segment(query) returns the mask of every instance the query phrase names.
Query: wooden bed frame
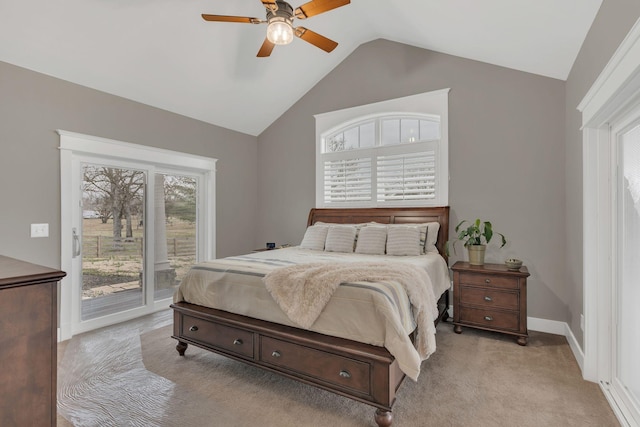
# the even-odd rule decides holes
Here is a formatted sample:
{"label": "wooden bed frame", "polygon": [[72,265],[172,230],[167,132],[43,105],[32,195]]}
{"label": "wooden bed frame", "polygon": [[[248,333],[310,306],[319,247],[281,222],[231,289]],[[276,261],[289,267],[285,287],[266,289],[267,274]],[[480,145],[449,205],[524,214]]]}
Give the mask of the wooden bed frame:
{"label": "wooden bed frame", "polygon": [[[395,400],[397,391],[405,377],[394,357],[384,348],[335,337],[183,302],[170,305],[174,311],[174,332],[172,337],[178,340],[177,350],[181,356],[191,344],[282,375],[376,407],[375,420],[379,427],[390,427],[393,419],[391,410]],[[446,261],[445,244],[448,238],[449,222],[449,207],[430,208],[376,208],[354,209],[311,209],[308,219],[308,226],[317,222],[358,224],[371,221],[390,224],[410,224],[436,222],[441,223],[436,246]],[[446,321],[448,317],[449,295],[447,290],[438,301],[439,315],[436,324],[441,320]]]}

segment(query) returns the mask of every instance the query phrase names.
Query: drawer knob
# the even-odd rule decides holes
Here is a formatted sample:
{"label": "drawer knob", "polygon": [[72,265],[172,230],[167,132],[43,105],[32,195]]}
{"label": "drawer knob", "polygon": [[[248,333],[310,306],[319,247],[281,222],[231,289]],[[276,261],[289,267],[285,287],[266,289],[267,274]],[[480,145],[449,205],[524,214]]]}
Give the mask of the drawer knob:
{"label": "drawer knob", "polygon": [[235,339],[233,343],[235,345],[242,345],[243,343],[244,342],[240,339]]}
{"label": "drawer knob", "polygon": [[346,370],[342,370],[339,372],[339,376],[343,378],[351,378],[351,374],[347,371]]}
{"label": "drawer knob", "polygon": [[198,327],[194,325],[190,327],[189,330],[189,331],[193,332],[198,331]]}
{"label": "drawer knob", "polygon": [[492,321],[493,319],[493,317],[491,316],[486,316],[485,315],[484,320],[488,321]]}
{"label": "drawer knob", "polygon": [[491,283],[491,281],[488,277],[486,280],[485,278],[485,283]]}
{"label": "drawer knob", "polygon": [[484,300],[490,302],[492,301],[492,297],[488,296],[484,296]]}
{"label": "drawer knob", "polygon": [[281,353],[277,350],[272,352],[272,357],[278,358],[281,357]]}

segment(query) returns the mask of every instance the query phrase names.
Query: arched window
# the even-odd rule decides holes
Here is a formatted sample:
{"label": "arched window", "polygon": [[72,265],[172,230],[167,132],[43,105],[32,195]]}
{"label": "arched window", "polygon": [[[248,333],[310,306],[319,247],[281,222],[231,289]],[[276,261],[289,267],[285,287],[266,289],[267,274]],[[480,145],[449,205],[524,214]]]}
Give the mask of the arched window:
{"label": "arched window", "polygon": [[[413,205],[417,206],[438,206],[448,204],[448,167],[447,90],[419,95],[317,116],[317,160],[316,165],[317,207]],[[402,105],[406,111],[398,110],[398,105]],[[372,113],[362,115],[367,110]],[[337,125],[330,126],[341,119]]]}

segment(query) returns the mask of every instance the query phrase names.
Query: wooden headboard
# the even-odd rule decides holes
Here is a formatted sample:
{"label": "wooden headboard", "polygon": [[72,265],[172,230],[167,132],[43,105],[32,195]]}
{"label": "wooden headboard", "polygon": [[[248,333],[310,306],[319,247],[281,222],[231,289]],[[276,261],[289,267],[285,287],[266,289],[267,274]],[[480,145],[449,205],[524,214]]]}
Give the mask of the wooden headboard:
{"label": "wooden headboard", "polygon": [[314,208],[310,210],[307,226],[312,225],[317,222],[338,223],[345,223],[354,224],[368,222],[374,222],[386,224],[410,224],[434,222],[440,223],[440,227],[436,246],[441,255],[447,260],[445,249],[445,244],[448,240],[449,222],[449,206],[443,207],[409,207],[387,208]]}

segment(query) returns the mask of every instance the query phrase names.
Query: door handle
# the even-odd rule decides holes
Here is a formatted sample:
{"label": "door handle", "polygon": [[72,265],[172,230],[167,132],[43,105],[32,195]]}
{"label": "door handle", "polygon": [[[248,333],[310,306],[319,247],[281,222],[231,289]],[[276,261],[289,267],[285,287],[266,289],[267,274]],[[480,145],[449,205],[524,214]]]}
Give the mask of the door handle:
{"label": "door handle", "polygon": [[78,235],[75,226],[72,230],[73,243],[72,256],[74,258],[80,256],[81,252],[81,245],[79,236]]}

